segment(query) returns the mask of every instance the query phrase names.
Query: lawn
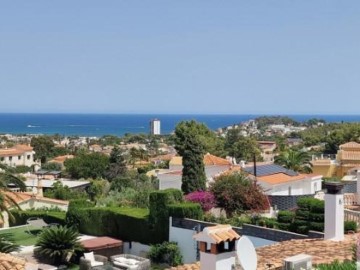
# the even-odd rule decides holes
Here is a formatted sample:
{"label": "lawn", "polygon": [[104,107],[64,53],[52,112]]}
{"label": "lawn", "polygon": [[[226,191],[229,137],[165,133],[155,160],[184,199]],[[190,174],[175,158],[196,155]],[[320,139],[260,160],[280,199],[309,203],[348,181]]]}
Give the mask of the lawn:
{"label": "lawn", "polygon": [[41,231],[42,230],[31,226],[24,226],[22,227],[12,228],[1,230],[0,231],[0,238],[4,237],[8,240],[19,245],[28,246],[33,245],[37,242],[37,237]]}

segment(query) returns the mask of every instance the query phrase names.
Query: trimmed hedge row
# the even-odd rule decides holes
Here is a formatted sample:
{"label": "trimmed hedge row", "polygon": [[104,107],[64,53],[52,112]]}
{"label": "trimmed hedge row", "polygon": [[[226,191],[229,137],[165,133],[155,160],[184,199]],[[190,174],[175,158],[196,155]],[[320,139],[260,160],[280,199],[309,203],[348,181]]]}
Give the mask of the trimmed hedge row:
{"label": "trimmed hedge row", "polygon": [[200,204],[188,203],[184,203],[181,190],[170,189],[168,190],[152,192],[150,195],[150,209],[109,207],[96,208],[89,202],[82,200],[74,201],[70,203],[66,218],[67,223],[78,227],[81,233],[89,234],[99,236],[106,235],[127,241],[134,241],[146,244],[154,244],[161,243],[168,240],[169,230],[169,215],[176,217],[198,218],[202,216],[202,210]]}
{"label": "trimmed hedge row", "polygon": [[15,226],[24,225],[26,224],[28,219],[32,217],[36,217],[41,218],[47,223],[57,223],[61,225],[65,225],[66,223],[65,219],[66,217],[66,212],[58,211],[46,211],[40,210],[42,211],[32,210],[23,211],[19,210],[14,210],[10,212],[13,215],[14,219],[10,219],[10,226]]}
{"label": "trimmed hedge row", "polygon": [[185,202],[187,203],[176,204],[172,204],[168,205],[168,208],[169,216],[180,218],[189,218],[193,219],[202,220],[203,218],[203,212],[200,204],[196,203]]}

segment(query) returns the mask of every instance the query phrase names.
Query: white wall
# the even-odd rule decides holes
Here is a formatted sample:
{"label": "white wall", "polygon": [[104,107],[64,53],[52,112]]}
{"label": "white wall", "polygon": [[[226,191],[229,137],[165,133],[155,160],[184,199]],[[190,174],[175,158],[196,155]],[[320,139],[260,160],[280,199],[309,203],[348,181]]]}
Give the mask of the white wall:
{"label": "white wall", "polygon": [[196,242],[193,238],[193,236],[196,232],[196,231],[185,229],[170,226],[169,231],[169,241],[177,242],[183,257],[183,262],[186,263],[192,263],[197,261],[196,258],[197,246]]}
{"label": "white wall", "polygon": [[35,152],[33,151],[28,151],[30,152],[25,152],[21,154],[17,155],[7,156],[0,157],[1,162],[9,166],[18,166],[22,165],[29,166],[29,167],[37,163],[35,162],[34,161],[34,156]]}
{"label": "white wall", "polygon": [[128,242],[124,242],[123,245],[123,252],[126,254],[130,254],[142,257],[146,257],[149,250],[150,250],[150,246],[149,245],[145,245],[137,242],[131,242],[131,249],[130,247],[130,243]]}
{"label": "white wall", "polygon": [[[297,195],[314,194],[318,191],[321,190],[321,184],[322,180],[320,179],[311,180],[309,179],[305,179],[307,180],[303,180],[294,182],[290,182],[282,184],[270,186],[269,184],[259,181],[260,184],[264,189],[268,195]],[[291,194],[289,194],[289,187],[291,187]],[[315,187],[316,184],[316,189]]]}

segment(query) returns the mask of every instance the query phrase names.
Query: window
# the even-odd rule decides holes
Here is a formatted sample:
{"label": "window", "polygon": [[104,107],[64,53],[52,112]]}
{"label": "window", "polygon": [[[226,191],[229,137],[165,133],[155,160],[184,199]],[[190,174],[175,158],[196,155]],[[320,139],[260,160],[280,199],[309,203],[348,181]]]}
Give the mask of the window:
{"label": "window", "polygon": [[288,188],[288,195],[293,195],[291,194],[292,188],[290,185]]}
{"label": "window", "polygon": [[4,157],[2,157],[1,156],[0,161],[4,161]]}
{"label": "window", "polygon": [[27,155],[27,160],[30,160],[31,156],[32,155]]}
{"label": "window", "polygon": [[18,156],[18,160],[21,160],[21,156]]}
{"label": "window", "polygon": [[12,156],[9,156],[9,161],[12,161]]}

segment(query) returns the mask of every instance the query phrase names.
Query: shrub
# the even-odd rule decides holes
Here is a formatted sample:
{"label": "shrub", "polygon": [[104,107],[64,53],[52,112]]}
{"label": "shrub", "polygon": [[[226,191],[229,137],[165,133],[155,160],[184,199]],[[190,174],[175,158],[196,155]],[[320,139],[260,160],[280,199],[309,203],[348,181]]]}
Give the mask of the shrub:
{"label": "shrub", "polygon": [[294,216],[295,218],[295,213],[291,211],[280,211],[279,210],[277,219],[279,223],[289,223],[293,222]]}
{"label": "shrub", "polygon": [[215,203],[215,199],[214,195],[210,192],[206,191],[196,191],[191,193],[190,193],[185,196],[185,200],[196,203],[199,203],[204,211],[207,211],[211,209],[216,205]]}
{"label": "shrub", "polygon": [[272,218],[265,218],[265,223],[266,227],[271,228],[275,228],[277,226],[277,222],[276,219]]}
{"label": "shrub", "polygon": [[347,233],[351,231],[356,232],[357,232],[357,223],[354,221],[345,221],[344,224],[344,232]]}
{"label": "shrub", "polygon": [[168,205],[169,216],[180,218],[200,219],[200,221],[203,217],[203,212],[201,207],[200,204],[196,203],[187,202],[187,203],[176,204],[172,204]]}
{"label": "shrub", "polygon": [[266,196],[263,191],[259,185],[254,185],[253,181],[249,179],[244,175],[240,173],[235,173],[228,175],[221,175],[213,182],[211,184],[210,191],[214,194],[218,206],[223,208],[226,210],[227,214],[231,216],[234,212],[238,211],[242,212],[247,210],[258,211],[265,210],[269,208],[269,204]]}
{"label": "shrub", "polygon": [[153,263],[165,263],[168,265],[172,266],[176,266],[182,264],[182,256],[179,248],[176,242],[164,242],[156,245],[152,245],[148,254],[149,257]]}
{"label": "shrub", "polygon": [[78,239],[79,233],[75,229],[61,226],[53,226],[43,230],[38,239],[36,245],[34,252],[37,257],[44,259],[50,259],[55,265],[59,265],[64,263],[68,263],[70,259],[74,253],[82,250],[83,248],[81,244]]}
{"label": "shrub", "polygon": [[3,237],[0,237],[0,251],[1,253],[5,253],[16,252],[20,250],[20,246],[16,244],[13,243],[7,239]]}

